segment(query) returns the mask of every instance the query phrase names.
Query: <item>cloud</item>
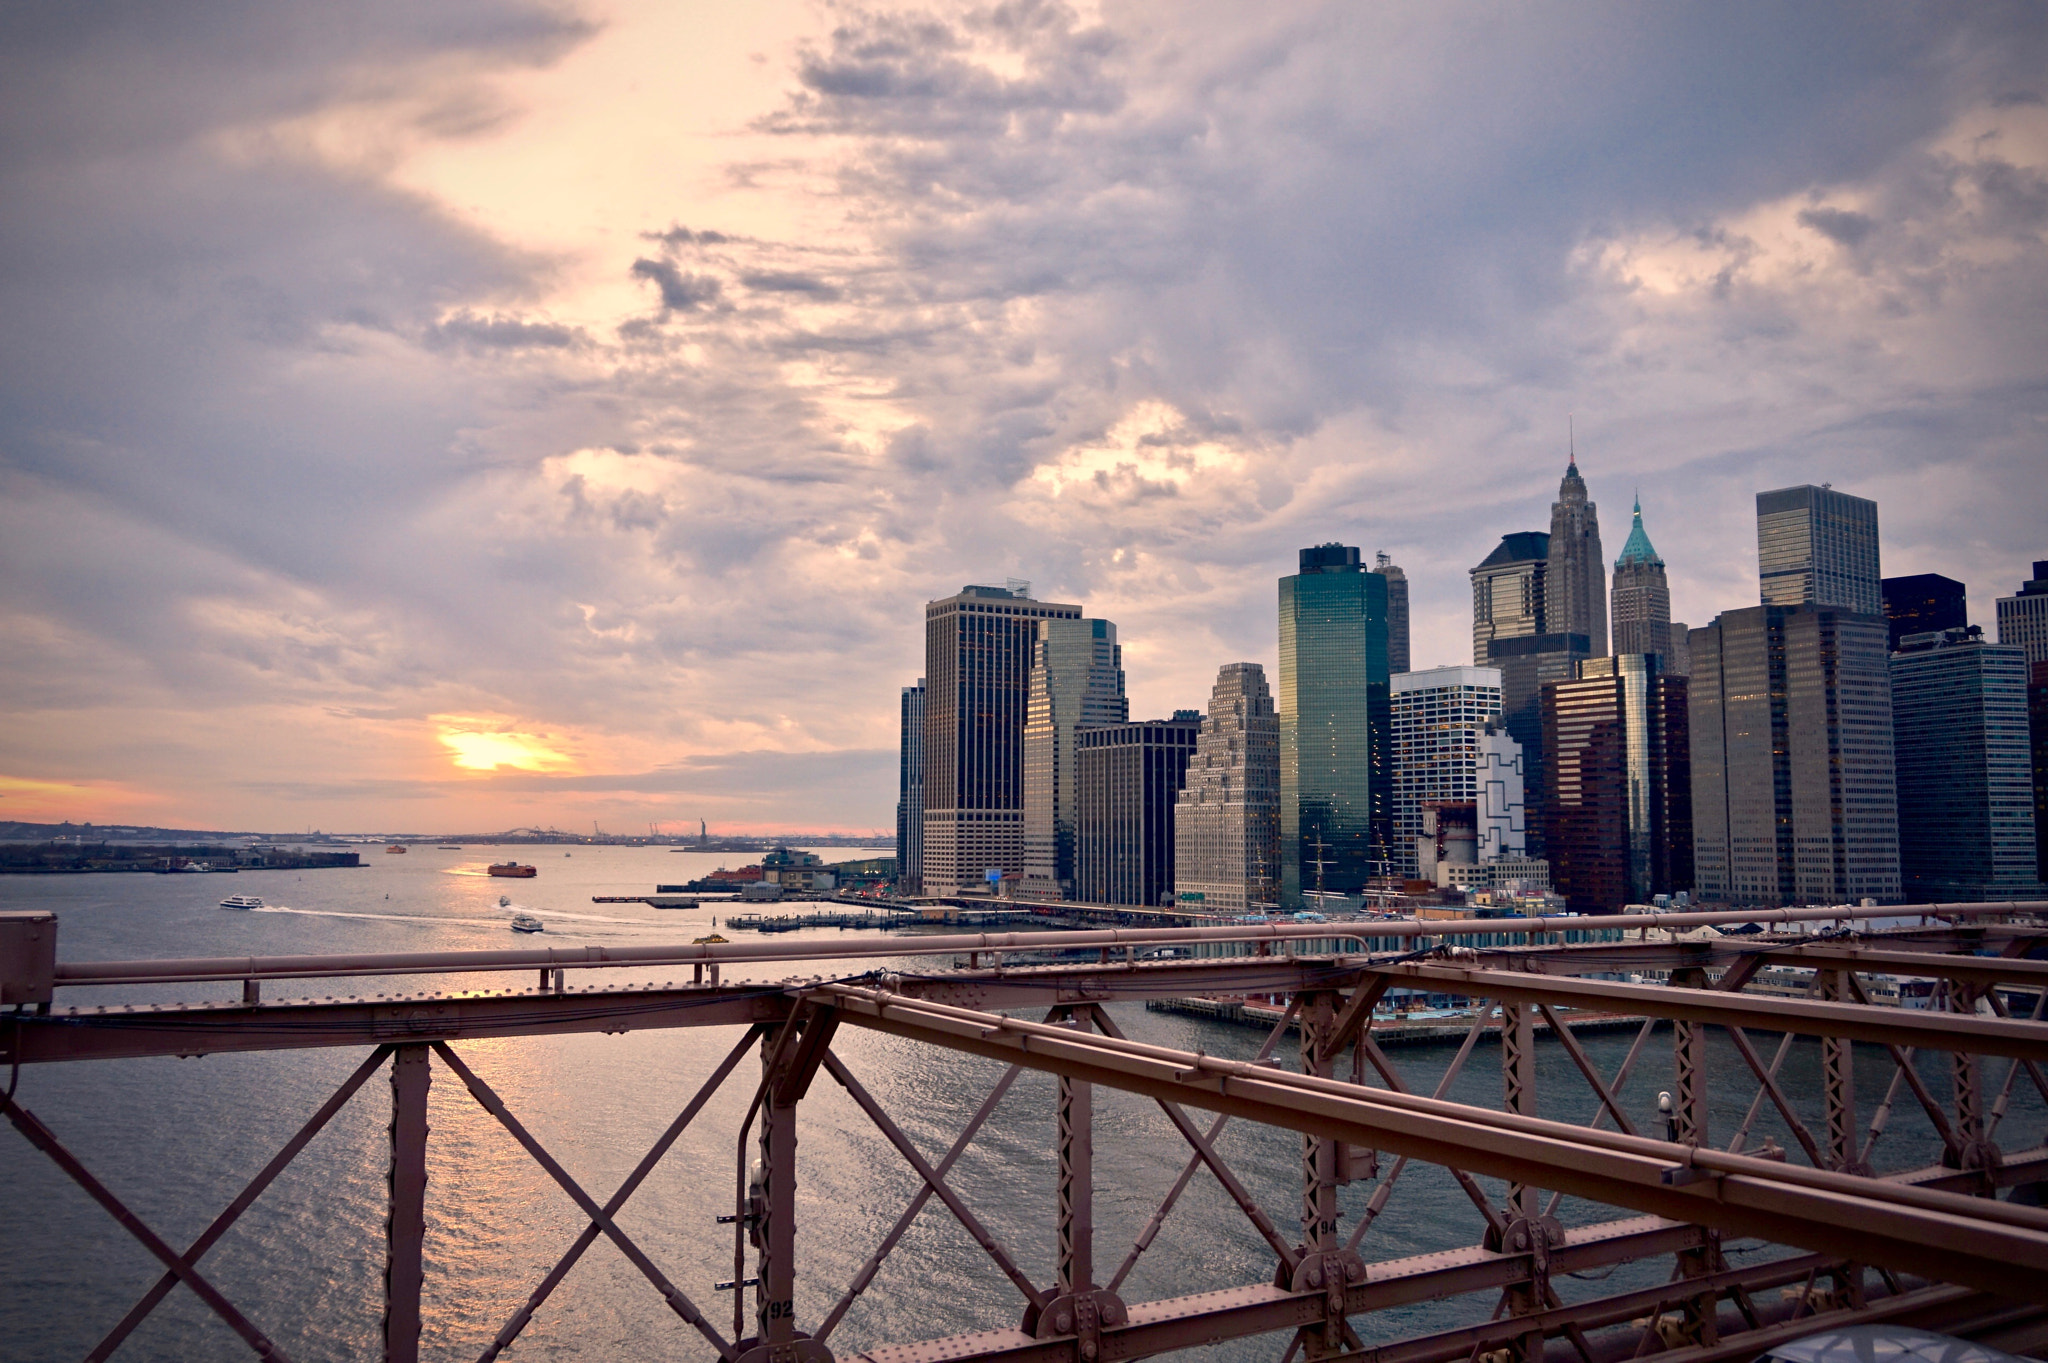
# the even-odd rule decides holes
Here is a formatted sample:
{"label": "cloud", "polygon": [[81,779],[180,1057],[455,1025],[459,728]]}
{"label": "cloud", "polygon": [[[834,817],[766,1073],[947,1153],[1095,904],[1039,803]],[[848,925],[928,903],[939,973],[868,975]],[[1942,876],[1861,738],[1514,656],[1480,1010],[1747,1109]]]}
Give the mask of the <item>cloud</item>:
{"label": "cloud", "polygon": [[[922,671],[921,602],[1010,575],[1118,621],[1138,711],[1200,703],[1220,662],[1273,655],[1273,587],[1300,545],[1336,539],[1391,551],[1413,584],[1418,664],[1466,659],[1470,568],[1504,532],[1546,524],[1569,413],[1614,552],[1636,486],[1685,619],[1754,600],[1752,492],[1823,479],[1881,500],[1889,571],[1944,571],[1982,589],[2023,575],[2047,506],[2036,475],[2048,390],[2038,326],[2048,304],[2048,106],[2028,97],[2048,56],[2040,23],[2001,8],[1659,6],[1625,22],[1579,7],[1151,5],[831,9],[821,32],[789,34],[771,106],[733,107],[697,163],[611,65],[593,85],[573,69],[596,26],[483,1],[356,22],[285,4],[176,24],[87,13],[0,46],[1,127],[39,131],[0,145],[0,766],[30,781],[101,780],[178,793],[233,826],[389,825],[705,817],[879,827],[890,819],[896,688]],[[515,154],[566,126],[599,126],[675,173],[615,204],[603,175]],[[471,148],[511,149],[519,196],[574,202],[565,228],[519,236],[482,208]],[[489,761],[491,736],[528,735],[574,769]],[[435,717],[472,717],[479,765],[454,772]],[[658,44],[608,18],[638,73],[659,84]]]}
{"label": "cloud", "polygon": [[671,262],[643,258],[634,260],[631,271],[634,277],[651,281],[657,285],[664,312],[691,311],[718,300],[722,291],[722,283],[713,276],[682,272]]}

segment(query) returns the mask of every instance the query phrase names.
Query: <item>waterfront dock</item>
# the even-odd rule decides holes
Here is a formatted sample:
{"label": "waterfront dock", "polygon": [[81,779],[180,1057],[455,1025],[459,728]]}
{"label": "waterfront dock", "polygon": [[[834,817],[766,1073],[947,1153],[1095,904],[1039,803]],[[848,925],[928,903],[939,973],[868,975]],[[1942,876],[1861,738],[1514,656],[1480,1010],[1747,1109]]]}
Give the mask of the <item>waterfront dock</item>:
{"label": "waterfront dock", "polygon": [[[1460,1044],[1472,1027],[1472,1014],[1434,1010],[1408,1015],[1376,1014],[1371,1024],[1371,1036],[1382,1046]],[[1283,1019],[1286,1009],[1265,1003],[1225,997],[1176,997],[1148,1000],[1144,1006],[1150,1011],[1202,1017],[1268,1032]],[[1595,1013],[1559,1008],[1558,1017],[1574,1035],[1637,1030],[1646,1021],[1641,1015]],[[1501,1023],[1497,1012],[1486,1023],[1480,1040],[1498,1043]],[[1547,1035],[1551,1027],[1540,1015],[1531,1023],[1538,1036]],[[1298,1031],[1297,1021],[1289,1020],[1288,1031]]]}

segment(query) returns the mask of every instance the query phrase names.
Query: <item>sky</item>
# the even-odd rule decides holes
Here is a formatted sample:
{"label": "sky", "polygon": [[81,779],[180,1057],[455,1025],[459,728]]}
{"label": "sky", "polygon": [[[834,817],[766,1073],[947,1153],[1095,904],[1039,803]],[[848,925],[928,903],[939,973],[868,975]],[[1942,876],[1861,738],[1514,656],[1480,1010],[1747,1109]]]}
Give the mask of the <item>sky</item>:
{"label": "sky", "polygon": [[862,831],[893,826],[898,689],[922,672],[922,602],[1009,577],[1118,623],[1134,716],[1204,705],[1218,665],[1276,657],[1275,585],[1302,546],[1334,540],[1390,553],[1412,582],[1415,666],[1470,662],[1469,570],[1508,531],[1543,528],[1573,440],[1612,560],[1637,495],[1686,622],[1756,602],[1755,491],[1823,481],[1879,502],[1884,571],[1959,577],[1982,625],[2048,548],[2048,10],[2037,4],[1006,3],[994,6],[249,0],[80,6],[30,1],[0,9],[0,817],[293,831],[560,828]]}

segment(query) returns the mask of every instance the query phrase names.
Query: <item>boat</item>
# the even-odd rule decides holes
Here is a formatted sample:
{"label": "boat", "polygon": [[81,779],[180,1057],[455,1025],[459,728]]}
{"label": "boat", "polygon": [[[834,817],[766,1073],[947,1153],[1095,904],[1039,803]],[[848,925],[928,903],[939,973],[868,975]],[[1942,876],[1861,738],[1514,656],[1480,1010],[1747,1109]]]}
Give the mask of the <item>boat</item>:
{"label": "boat", "polygon": [[245,894],[238,894],[225,897],[218,906],[225,909],[252,910],[264,907],[264,902],[257,896]]}
{"label": "boat", "polygon": [[465,850],[462,845],[452,844],[443,844],[438,846],[440,850],[454,850],[458,851]]}
{"label": "boat", "polygon": [[512,860],[505,863],[492,863],[487,867],[489,875],[496,877],[533,878],[537,875],[537,869],[531,865],[522,865]]}
{"label": "boat", "polygon": [[385,849],[386,854],[404,854],[409,850],[404,845],[396,844],[390,844]]}
{"label": "boat", "polygon": [[545,926],[542,920],[532,914],[524,913],[517,913],[512,918],[510,924],[511,929],[516,932],[527,933],[537,933],[545,930]]}

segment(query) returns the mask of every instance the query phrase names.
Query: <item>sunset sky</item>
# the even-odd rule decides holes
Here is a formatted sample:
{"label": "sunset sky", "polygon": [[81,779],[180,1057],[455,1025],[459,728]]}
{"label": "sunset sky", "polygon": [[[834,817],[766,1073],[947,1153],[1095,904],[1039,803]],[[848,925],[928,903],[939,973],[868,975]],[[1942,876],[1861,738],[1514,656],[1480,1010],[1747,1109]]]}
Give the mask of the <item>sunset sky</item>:
{"label": "sunset sky", "polygon": [[1010,576],[1118,622],[1135,715],[1204,704],[1218,664],[1275,656],[1275,584],[1302,545],[1334,539],[1391,553],[1413,582],[1416,665],[1469,662],[1469,569],[1508,531],[1545,528],[1572,425],[1611,561],[1638,489],[1683,620],[1755,603],[1754,492],[1823,481],[1880,502],[1885,570],[1960,577],[1981,624],[2048,551],[2048,12],[2039,5],[1112,4],[926,8],[812,4],[247,3],[7,6],[0,33],[0,817],[255,829],[486,830],[514,825],[878,830],[893,821],[897,689],[922,671],[922,602]]}

